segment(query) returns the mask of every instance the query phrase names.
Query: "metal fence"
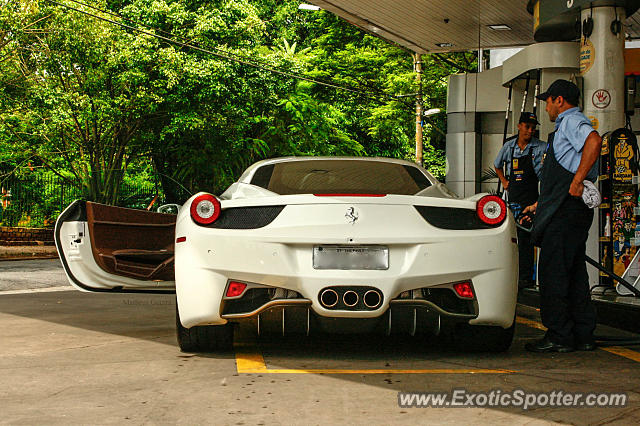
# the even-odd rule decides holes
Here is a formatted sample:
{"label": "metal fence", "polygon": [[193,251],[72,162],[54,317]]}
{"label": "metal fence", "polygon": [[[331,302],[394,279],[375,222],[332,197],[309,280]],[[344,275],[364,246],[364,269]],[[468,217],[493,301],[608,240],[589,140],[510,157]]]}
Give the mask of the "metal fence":
{"label": "metal fence", "polygon": [[[73,186],[56,175],[27,178],[10,177],[2,180],[0,184],[0,226],[45,227],[53,227],[58,216],[73,200],[86,198],[80,187]],[[153,206],[158,206],[164,201],[162,191],[158,188],[159,193],[156,192],[156,185],[152,183],[146,183],[134,186],[123,183],[120,188],[118,205],[122,207],[137,208],[146,208],[158,194],[158,198]]]}

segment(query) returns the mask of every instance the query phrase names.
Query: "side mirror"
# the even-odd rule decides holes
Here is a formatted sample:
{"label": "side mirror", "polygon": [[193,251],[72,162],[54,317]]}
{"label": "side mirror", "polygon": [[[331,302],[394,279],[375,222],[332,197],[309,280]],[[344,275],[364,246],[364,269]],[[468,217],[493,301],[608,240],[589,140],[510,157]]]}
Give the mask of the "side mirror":
{"label": "side mirror", "polygon": [[158,213],[171,214],[177,215],[179,211],[181,206],[177,204],[166,204],[159,207],[158,207],[157,211]]}

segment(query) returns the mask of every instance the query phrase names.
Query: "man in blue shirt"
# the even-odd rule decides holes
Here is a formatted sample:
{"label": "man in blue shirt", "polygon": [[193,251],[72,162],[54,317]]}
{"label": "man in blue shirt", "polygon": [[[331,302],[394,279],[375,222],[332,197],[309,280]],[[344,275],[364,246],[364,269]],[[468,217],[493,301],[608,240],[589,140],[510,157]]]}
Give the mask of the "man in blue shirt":
{"label": "man in blue shirt", "polygon": [[[523,112],[520,117],[518,125],[518,134],[507,140],[503,145],[494,162],[496,172],[504,188],[508,193],[508,206],[517,220],[524,209],[538,200],[538,184],[542,167],[542,157],[547,145],[533,136],[538,122],[537,117],[532,112]],[[533,286],[533,274],[534,252],[529,233],[519,228],[517,232],[518,238],[519,264],[519,287],[523,288]],[[506,163],[506,178],[503,168]]]}
{"label": "man in blue shirt", "polygon": [[551,121],[555,121],[555,131],[549,135],[548,149],[544,155],[540,195],[537,202],[524,210],[536,212],[531,237],[533,242],[541,247],[539,263],[539,275],[542,323],[548,328],[544,339],[524,345],[527,350],[535,352],[569,352],[575,350],[595,350],[593,334],[596,324],[595,310],[591,302],[585,259],[586,242],[594,214],[581,199],[585,179],[595,182],[597,176],[596,163],[601,151],[601,138],[593,128],[589,119],[577,109],[580,93],[576,85],[566,80],[556,80],[538,99],[546,101],[546,110]]}

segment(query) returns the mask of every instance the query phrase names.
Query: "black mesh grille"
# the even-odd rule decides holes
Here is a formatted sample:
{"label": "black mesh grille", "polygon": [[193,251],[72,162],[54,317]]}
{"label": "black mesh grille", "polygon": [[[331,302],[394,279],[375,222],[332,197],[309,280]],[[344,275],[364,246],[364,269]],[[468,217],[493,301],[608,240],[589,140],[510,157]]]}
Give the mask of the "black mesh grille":
{"label": "black mesh grille", "polygon": [[456,208],[443,207],[421,206],[414,206],[424,219],[430,224],[438,228],[454,230],[487,229],[493,227],[481,221],[478,217],[475,210]]}
{"label": "black mesh grille", "polygon": [[247,207],[229,208],[222,211],[219,219],[207,227],[222,229],[254,229],[263,227],[269,224],[278,216],[285,206],[266,206],[262,207]]}

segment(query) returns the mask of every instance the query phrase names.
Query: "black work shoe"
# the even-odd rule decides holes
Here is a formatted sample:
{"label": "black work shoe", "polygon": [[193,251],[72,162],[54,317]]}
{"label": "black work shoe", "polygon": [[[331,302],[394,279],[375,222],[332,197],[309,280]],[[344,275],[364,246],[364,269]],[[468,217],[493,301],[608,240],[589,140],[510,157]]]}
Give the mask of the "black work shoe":
{"label": "black work shoe", "polygon": [[525,345],[525,349],[532,352],[540,353],[557,352],[562,353],[571,352],[575,349],[571,346],[559,344],[553,342],[546,337],[542,339],[535,342],[528,343]]}
{"label": "black work shoe", "polygon": [[575,349],[579,351],[591,351],[596,350],[597,346],[595,342],[588,342],[586,343],[579,343],[575,345]]}

